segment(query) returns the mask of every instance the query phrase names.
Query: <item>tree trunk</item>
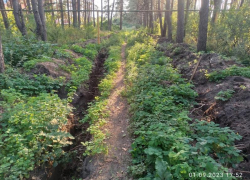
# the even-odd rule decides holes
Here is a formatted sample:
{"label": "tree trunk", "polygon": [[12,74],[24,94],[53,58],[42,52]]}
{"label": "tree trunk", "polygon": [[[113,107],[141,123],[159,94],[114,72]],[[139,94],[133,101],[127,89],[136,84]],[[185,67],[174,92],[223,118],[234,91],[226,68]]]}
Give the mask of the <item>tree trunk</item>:
{"label": "tree trunk", "polygon": [[3,53],[2,44],[1,37],[1,33],[0,36],[0,73],[4,73],[5,69],[4,57]]}
{"label": "tree trunk", "polygon": [[93,0],[93,24],[95,28],[95,11],[94,13],[95,7],[95,1]]}
{"label": "tree trunk", "polygon": [[200,12],[199,29],[198,39],[197,50],[198,51],[206,51],[207,34],[208,24],[209,7],[209,0],[202,0],[202,2]]}
{"label": "tree trunk", "polygon": [[84,19],[85,17],[84,21],[85,27],[87,24],[87,10],[86,12],[87,8],[87,0],[85,0],[85,10],[84,15],[85,13]]}
{"label": "tree trunk", "polygon": [[196,8],[197,0],[195,0],[194,5],[194,10],[196,10]]}
{"label": "tree trunk", "polygon": [[[171,5],[171,10],[172,10],[173,10],[174,6],[174,0],[172,0]],[[171,11],[171,12],[171,16],[173,12]]]}
{"label": "tree trunk", "polygon": [[[165,12],[164,25],[163,26],[162,37],[166,37],[167,27],[167,18],[166,18],[168,14],[168,12],[167,11]],[[166,10],[167,10],[167,3],[165,6]]]}
{"label": "tree trunk", "polygon": [[13,11],[15,19],[16,24],[20,32],[21,32],[23,36],[26,36],[27,35],[26,26],[25,28],[24,18],[22,12],[21,6],[18,2],[17,0],[14,0],[12,1],[13,5]]}
{"label": "tree trunk", "polygon": [[40,14],[38,10],[38,4],[37,0],[31,0],[33,13],[34,14],[34,18],[36,23],[36,33],[37,37],[42,39],[43,37],[42,38],[43,34],[43,26],[42,21],[40,17]]}
{"label": "tree trunk", "polygon": [[110,9],[109,4],[109,0],[107,0],[108,6],[108,25],[109,27],[110,19],[110,11],[109,13]]}
{"label": "tree trunk", "polygon": [[244,3],[244,0],[241,0],[240,5],[240,7],[242,7]]}
{"label": "tree trunk", "polygon": [[216,22],[218,18],[219,13],[221,6],[222,0],[214,0],[214,9],[212,19],[211,23],[212,21],[212,24],[216,23]]}
{"label": "tree trunk", "polygon": [[71,24],[70,17],[69,4],[69,0],[67,0],[67,4],[68,16],[68,20],[69,28]]}
{"label": "tree trunk", "polygon": [[44,0],[38,0],[38,10],[42,24],[42,29],[41,33],[42,35],[41,37],[43,41],[47,41],[47,33],[45,20],[44,7]]}
{"label": "tree trunk", "polygon": [[115,0],[113,0],[113,2],[111,14],[111,18],[109,26],[109,29],[111,32],[112,28],[112,24],[113,14],[114,8]]}
{"label": "tree trunk", "polygon": [[[163,36],[163,28],[162,19],[162,15],[160,11],[159,14],[159,18],[160,28],[161,36]],[[162,1],[158,0],[158,10],[161,10],[161,2]]]}
{"label": "tree trunk", "polygon": [[[54,20],[54,11],[53,4],[52,0],[50,0],[51,8],[52,16]],[[33,0],[31,0],[31,1],[32,1]],[[32,7],[32,9],[33,9],[33,8]]]}
{"label": "tree trunk", "polygon": [[63,4],[62,0],[59,0],[61,13],[61,25],[64,30],[64,15],[63,8]]}
{"label": "tree trunk", "polygon": [[80,12],[81,8],[81,5],[80,0],[77,1],[78,17],[78,25],[80,28],[81,24],[81,10]]}
{"label": "tree trunk", "polygon": [[13,8],[13,5],[12,0],[9,0],[10,4],[10,8]]}
{"label": "tree trunk", "polygon": [[73,26],[76,27],[77,27],[77,18],[76,5],[76,0],[72,0],[73,16]]}
{"label": "tree trunk", "polygon": [[123,9],[123,0],[120,0],[120,30],[122,30],[123,18],[123,11],[122,13]]}
{"label": "tree trunk", "polygon": [[[89,10],[87,14],[88,14],[88,25],[90,22],[90,12]],[[87,2],[88,11],[89,9],[90,11],[90,2]]]}
{"label": "tree trunk", "polygon": [[3,10],[5,10],[5,6],[3,0],[0,0],[0,5],[1,13],[3,18],[5,29],[8,30],[10,26],[7,15],[6,11]]}
{"label": "tree trunk", "polygon": [[183,43],[184,35],[184,0],[178,0],[178,16],[177,29],[177,33],[176,42],[179,43]]}
{"label": "tree trunk", "polygon": [[27,5],[29,13],[31,13],[31,9],[30,0],[26,0]]}
{"label": "tree trunk", "polygon": [[228,0],[225,0],[224,6],[224,10],[228,9],[227,8]]}
{"label": "tree trunk", "polygon": [[[103,25],[103,12],[101,12],[101,28]],[[101,11],[103,11],[103,0],[101,0]]]}
{"label": "tree trunk", "polygon": [[184,30],[184,36],[185,38],[187,26],[189,14],[189,11],[191,3],[190,0],[187,0],[186,5],[186,9],[185,18],[185,22],[184,27],[185,25]]}
{"label": "tree trunk", "polygon": [[152,34],[154,30],[153,17],[153,8],[154,4],[153,6],[153,0],[151,0],[151,10],[152,12],[150,14],[150,28]]}
{"label": "tree trunk", "polygon": [[[172,13],[169,11],[168,11],[166,15],[166,18],[168,26],[168,40],[172,41]],[[166,10],[171,10],[170,9],[170,0],[166,0]]]}

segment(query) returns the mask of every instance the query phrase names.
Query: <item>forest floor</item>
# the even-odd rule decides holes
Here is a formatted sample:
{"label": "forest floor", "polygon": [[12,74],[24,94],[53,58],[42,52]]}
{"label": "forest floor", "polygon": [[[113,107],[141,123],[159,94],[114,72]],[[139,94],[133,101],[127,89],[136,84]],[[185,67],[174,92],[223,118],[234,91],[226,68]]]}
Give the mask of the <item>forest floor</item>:
{"label": "forest floor", "polygon": [[131,146],[131,139],[129,136],[128,130],[127,128],[129,123],[128,106],[126,99],[121,96],[121,93],[125,87],[124,81],[125,71],[125,66],[126,62],[125,55],[126,45],[123,45],[122,50],[122,65],[118,72],[117,71],[117,76],[114,82],[115,86],[108,100],[108,104],[107,106],[110,113],[107,123],[102,129],[107,132],[108,136],[105,142],[108,147],[108,154],[104,155],[98,155],[91,157],[86,158],[85,163],[86,164],[85,168],[89,175],[84,179],[91,180],[108,180],[115,179],[124,180],[129,179],[127,173],[127,168],[130,163],[130,155],[129,151]]}

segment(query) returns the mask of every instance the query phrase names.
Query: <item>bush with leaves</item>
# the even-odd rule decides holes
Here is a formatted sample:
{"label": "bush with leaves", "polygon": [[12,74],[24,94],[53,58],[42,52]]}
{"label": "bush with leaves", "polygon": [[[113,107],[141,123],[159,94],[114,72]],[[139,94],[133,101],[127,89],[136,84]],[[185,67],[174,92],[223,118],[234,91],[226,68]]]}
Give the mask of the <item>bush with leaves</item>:
{"label": "bush with leaves", "polygon": [[56,94],[41,94],[36,97],[27,97],[12,89],[7,90],[2,90],[1,95],[4,100],[5,111],[0,120],[0,145],[1,149],[0,154],[0,179],[5,179],[7,180],[29,178],[29,174],[35,167],[43,164],[56,166],[65,154],[62,148],[71,144],[72,136],[63,130],[68,121],[67,116],[71,111],[71,107],[67,104],[67,100],[61,100]]}
{"label": "bush with leaves", "polygon": [[219,81],[226,78],[226,77],[233,76],[240,76],[248,78],[250,78],[250,68],[248,67],[240,67],[233,65],[235,66],[232,66],[226,69],[220,71],[216,71],[209,73],[211,74],[206,74],[206,77],[211,81]]}
{"label": "bush with leaves", "polygon": [[28,76],[30,75],[20,73],[17,69],[8,68],[5,73],[6,74],[0,74],[0,89],[7,89],[11,88],[16,90],[16,91],[26,95],[32,96],[37,95],[41,93],[51,92],[53,90],[58,90],[63,84],[63,82],[59,79],[53,79],[45,75],[38,75]]}
{"label": "bush with leaves", "polygon": [[15,65],[19,65],[20,66],[26,61],[36,58],[39,59],[40,57],[47,56],[51,57],[53,53],[53,45],[47,42],[39,41],[35,39],[31,38],[20,37],[9,41],[4,43],[3,46],[3,51],[5,59],[6,62],[15,66]]}

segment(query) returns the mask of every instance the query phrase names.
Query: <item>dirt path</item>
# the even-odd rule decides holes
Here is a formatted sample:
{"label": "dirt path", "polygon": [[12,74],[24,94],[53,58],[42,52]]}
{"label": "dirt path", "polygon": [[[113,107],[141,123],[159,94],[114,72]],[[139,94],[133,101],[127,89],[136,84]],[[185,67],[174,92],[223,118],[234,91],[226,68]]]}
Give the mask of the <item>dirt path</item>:
{"label": "dirt path", "polygon": [[108,151],[109,151],[107,155],[100,155],[93,157],[86,158],[85,165],[85,172],[86,180],[125,180],[129,179],[127,175],[127,168],[129,164],[131,158],[129,152],[131,145],[131,140],[128,134],[127,128],[129,119],[128,112],[128,107],[127,103],[125,99],[121,97],[121,92],[124,88],[125,62],[126,64],[125,53],[126,45],[123,45],[122,50],[122,65],[120,69],[117,73],[117,77],[114,82],[115,86],[109,98],[108,103],[108,108],[110,111],[110,116],[104,128],[108,133],[108,137],[106,143],[108,146]]}

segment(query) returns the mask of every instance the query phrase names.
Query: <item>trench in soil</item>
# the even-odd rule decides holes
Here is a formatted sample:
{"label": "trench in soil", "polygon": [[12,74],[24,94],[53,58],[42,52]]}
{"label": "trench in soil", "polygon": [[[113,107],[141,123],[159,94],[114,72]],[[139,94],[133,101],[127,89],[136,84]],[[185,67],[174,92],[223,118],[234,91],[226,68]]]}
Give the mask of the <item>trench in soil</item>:
{"label": "trench in soil", "polygon": [[68,163],[64,164],[60,164],[52,170],[49,180],[69,180],[69,179],[82,177],[82,171],[84,159],[83,152],[84,154],[85,149],[81,143],[90,140],[91,136],[87,131],[89,124],[84,122],[83,124],[79,122],[85,115],[88,108],[88,104],[92,102],[95,97],[99,95],[99,91],[98,86],[105,73],[104,64],[105,61],[108,56],[107,50],[105,48],[100,50],[95,60],[89,80],[86,87],[86,82],[84,83],[85,85],[81,86],[77,91],[72,103],[75,109],[74,112],[74,117],[69,120],[71,125],[70,132],[75,138],[72,145],[63,149],[68,153],[75,151],[77,153],[73,157]]}

